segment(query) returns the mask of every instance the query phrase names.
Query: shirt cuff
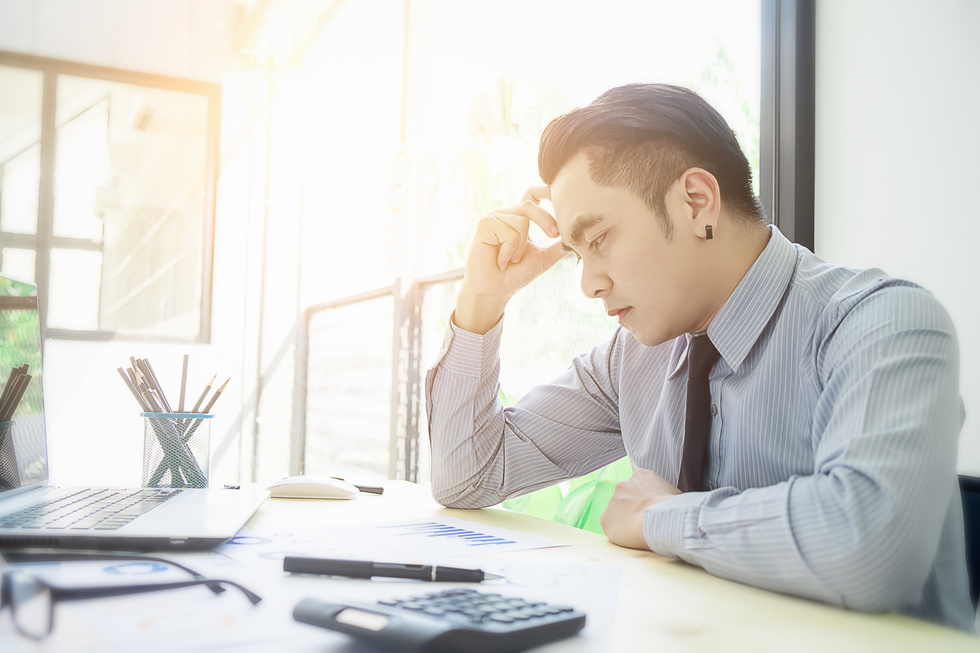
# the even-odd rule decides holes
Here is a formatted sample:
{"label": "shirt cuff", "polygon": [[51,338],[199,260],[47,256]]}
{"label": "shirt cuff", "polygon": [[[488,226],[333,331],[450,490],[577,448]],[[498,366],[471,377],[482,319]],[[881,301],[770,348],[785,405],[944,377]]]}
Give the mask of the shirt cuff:
{"label": "shirt cuff", "polygon": [[458,374],[483,376],[493,371],[497,363],[502,333],[503,318],[485,334],[481,335],[467,331],[459,327],[450,319],[445,340],[436,366],[442,371]]}
{"label": "shirt cuff", "polygon": [[701,534],[698,528],[698,523],[701,507],[709,496],[709,492],[689,492],[678,495],[645,510],[643,524],[645,541],[652,551],[661,554],[684,559],[685,544],[691,538],[700,538]]}

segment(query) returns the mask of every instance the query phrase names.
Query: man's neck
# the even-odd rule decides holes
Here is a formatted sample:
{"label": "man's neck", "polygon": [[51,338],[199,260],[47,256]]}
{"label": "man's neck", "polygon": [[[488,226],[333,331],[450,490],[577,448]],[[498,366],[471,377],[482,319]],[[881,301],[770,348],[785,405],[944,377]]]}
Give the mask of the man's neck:
{"label": "man's neck", "polygon": [[714,318],[767,246],[772,235],[770,229],[763,223],[747,225],[735,223],[726,238],[718,238],[717,244],[720,245],[715,257],[714,275],[716,292],[713,298],[708,316],[692,333],[706,332]]}

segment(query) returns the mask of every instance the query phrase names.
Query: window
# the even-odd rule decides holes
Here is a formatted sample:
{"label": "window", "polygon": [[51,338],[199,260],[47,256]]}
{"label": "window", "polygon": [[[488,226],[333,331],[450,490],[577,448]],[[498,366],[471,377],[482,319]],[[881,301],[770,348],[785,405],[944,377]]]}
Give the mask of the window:
{"label": "window", "polygon": [[48,336],[99,339],[121,336],[137,339],[206,341],[209,337],[212,239],[220,95],[218,86],[10,54],[0,53],[0,232],[0,268],[7,274],[37,282],[42,303],[42,324]]}
{"label": "window", "polygon": [[[302,304],[310,305],[377,288],[397,278],[422,284],[419,294],[406,293],[416,304],[396,311],[396,318],[418,314],[400,333],[401,353],[394,351],[391,369],[396,397],[377,396],[370,409],[379,414],[388,402],[400,407],[387,444],[382,437],[368,448],[363,425],[353,428],[334,411],[320,415],[315,408],[325,403],[315,379],[333,360],[310,326],[308,423],[304,469],[310,473],[346,464],[345,455],[386,461],[398,477],[427,480],[426,433],[420,376],[434,359],[455,297],[457,276],[448,273],[463,266],[476,221],[488,211],[518,203],[528,185],[539,183],[536,165],[539,134],[550,120],[614,86],[632,82],[667,82],[694,88],[725,116],[750,160],[758,185],[761,154],[762,2],[758,0],[695,0],[690,2],[617,0],[604,3],[499,1],[492,3],[463,3],[452,0],[415,0],[405,4],[404,31],[398,30],[398,11],[378,13],[371,2],[350,2],[306,56],[312,116],[338,115],[339,119],[310,121],[307,143],[323,143],[309,148],[302,247]],[[568,259],[516,296],[508,312],[502,347],[502,399],[507,403],[561,372],[574,357],[609,337],[615,326],[601,305],[580,294],[577,265]],[[400,126],[390,111],[397,88],[395,47],[402,33]],[[345,319],[360,325],[377,325],[367,302],[361,309],[345,305]],[[332,366],[334,373],[344,376],[374,369],[367,357]],[[355,389],[333,388],[330,395],[349,397],[348,409],[363,398]],[[350,60],[371,68],[371,74],[351,75]],[[379,25],[375,30],[356,29],[359,19]],[[329,169],[313,166],[317,156],[334,163]],[[387,334],[382,328],[374,340],[379,351]],[[330,100],[314,110],[319,97]],[[380,418],[373,433],[385,427]]]}

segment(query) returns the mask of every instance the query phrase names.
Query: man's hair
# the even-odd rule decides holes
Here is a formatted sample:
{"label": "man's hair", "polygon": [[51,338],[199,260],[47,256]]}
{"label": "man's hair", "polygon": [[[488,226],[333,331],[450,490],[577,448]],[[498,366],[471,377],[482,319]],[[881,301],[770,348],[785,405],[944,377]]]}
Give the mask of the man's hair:
{"label": "man's hair", "polygon": [[692,90],[665,84],[632,84],[611,89],[586,106],[574,110],[553,120],[546,128],[541,137],[538,162],[540,175],[545,184],[551,185],[561,169],[577,154],[584,152],[588,158],[590,178],[597,184],[627,189],[642,198],[660,220],[667,236],[671,235],[671,224],[667,217],[665,197],[670,186],[690,167],[700,167],[714,175],[719,183],[723,204],[740,219],[763,221],[763,210],[753,192],[751,168],[732,131],[722,116]]}

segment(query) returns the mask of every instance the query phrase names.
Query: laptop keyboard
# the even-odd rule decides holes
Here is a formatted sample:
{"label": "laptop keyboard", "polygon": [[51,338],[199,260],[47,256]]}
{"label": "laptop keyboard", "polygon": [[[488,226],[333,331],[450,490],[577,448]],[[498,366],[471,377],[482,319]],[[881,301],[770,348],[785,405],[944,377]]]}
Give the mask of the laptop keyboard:
{"label": "laptop keyboard", "polygon": [[0,518],[0,528],[88,530],[115,530],[127,524],[137,517],[160,505],[180,493],[180,489],[132,489],[114,490],[94,488],[90,489],[74,489],[22,510]]}

